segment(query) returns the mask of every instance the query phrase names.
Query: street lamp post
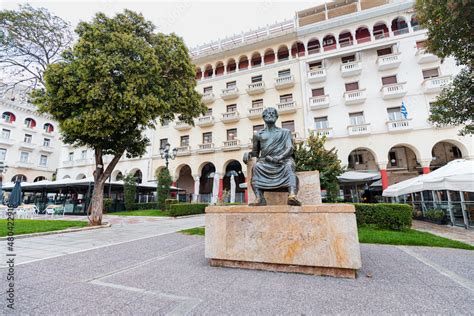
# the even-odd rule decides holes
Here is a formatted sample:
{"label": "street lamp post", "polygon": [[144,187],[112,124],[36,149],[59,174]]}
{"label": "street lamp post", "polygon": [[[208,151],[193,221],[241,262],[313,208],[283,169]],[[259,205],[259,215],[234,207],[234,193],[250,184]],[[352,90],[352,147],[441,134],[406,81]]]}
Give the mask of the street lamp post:
{"label": "street lamp post", "polygon": [[177,149],[175,148],[170,151],[170,144],[168,143],[166,143],[164,147],[160,148],[160,155],[162,159],[166,159],[165,160],[166,169],[168,169],[169,160],[174,160],[177,154]]}

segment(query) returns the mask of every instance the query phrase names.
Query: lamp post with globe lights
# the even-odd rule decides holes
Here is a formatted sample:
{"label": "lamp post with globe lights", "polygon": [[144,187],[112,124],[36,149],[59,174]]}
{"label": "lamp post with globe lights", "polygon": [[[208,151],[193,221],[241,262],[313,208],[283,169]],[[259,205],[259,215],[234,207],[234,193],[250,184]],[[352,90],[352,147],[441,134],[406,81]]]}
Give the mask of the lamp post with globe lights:
{"label": "lamp post with globe lights", "polygon": [[169,143],[166,143],[164,147],[160,148],[160,155],[162,159],[165,159],[166,170],[167,168],[168,170],[169,160],[173,160],[176,158],[177,152],[177,148],[175,148],[170,151],[170,147],[171,147]]}

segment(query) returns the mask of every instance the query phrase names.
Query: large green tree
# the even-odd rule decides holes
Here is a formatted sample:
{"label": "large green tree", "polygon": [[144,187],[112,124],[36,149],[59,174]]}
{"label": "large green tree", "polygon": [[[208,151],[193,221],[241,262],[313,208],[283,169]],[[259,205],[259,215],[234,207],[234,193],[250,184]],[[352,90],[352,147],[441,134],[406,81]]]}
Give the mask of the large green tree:
{"label": "large green tree", "polygon": [[[45,72],[45,90],[37,90],[33,93],[34,101],[41,111],[48,113],[59,123],[64,143],[92,148],[95,153],[94,190],[89,209],[91,225],[101,224],[103,191],[105,182],[122,156],[135,157],[143,155],[149,142],[144,132],[147,128],[153,128],[157,118],[163,121],[178,118],[192,125],[193,118],[206,111],[199,94],[195,90],[195,71],[186,47],[181,38],[173,34],[169,35],[154,32],[154,26],[141,15],[131,11],[127,10],[111,18],[102,13],[98,13],[91,22],[81,22],[76,29],[79,39],[72,49],[63,52],[64,61],[49,66]],[[106,166],[104,161],[105,154],[112,157]]]}
{"label": "large green tree", "polygon": [[431,107],[430,121],[438,125],[465,125],[460,131],[461,135],[474,134],[474,71],[473,67],[474,55],[474,1],[470,0],[416,0],[416,7],[417,17],[421,25],[428,29],[427,49],[441,58],[454,57],[457,63],[464,66],[462,70],[454,79],[451,85],[445,88]]}
{"label": "large green tree", "polygon": [[20,6],[18,10],[4,10],[0,11],[0,68],[9,78],[1,85],[7,85],[7,88],[11,88],[18,84],[28,89],[40,86],[44,86],[44,79],[43,74],[48,65],[52,64],[61,60],[61,52],[72,45],[73,37],[69,23],[59,17],[52,14],[47,10],[43,8],[35,8],[28,4]]}
{"label": "large green tree", "polygon": [[320,174],[320,183],[322,188],[327,190],[327,202],[335,202],[339,194],[339,189],[337,176],[343,173],[345,169],[341,166],[341,162],[337,156],[337,151],[334,147],[329,150],[325,148],[326,136],[319,136],[317,133],[311,132],[306,142],[297,144],[294,151],[296,168],[297,171],[311,171],[318,170]]}

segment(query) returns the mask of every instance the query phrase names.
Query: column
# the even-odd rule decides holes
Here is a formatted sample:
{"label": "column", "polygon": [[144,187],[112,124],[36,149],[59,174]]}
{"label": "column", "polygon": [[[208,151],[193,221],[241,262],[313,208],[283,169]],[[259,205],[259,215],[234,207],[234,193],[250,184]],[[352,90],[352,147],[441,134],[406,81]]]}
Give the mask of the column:
{"label": "column", "polygon": [[223,193],[224,187],[223,178],[219,178],[219,183],[218,200],[221,201],[222,201],[223,197]]}
{"label": "column", "polygon": [[200,177],[198,176],[194,176],[194,188],[193,201],[194,203],[198,202],[198,198],[200,193],[199,191],[200,185]]}
{"label": "column", "polygon": [[422,159],[421,162],[422,170],[423,174],[427,174],[430,173],[430,167],[431,159]]}
{"label": "column", "polygon": [[389,162],[379,162],[378,164],[380,172],[382,184],[382,189],[385,190],[388,186],[388,176],[386,168],[387,168],[387,163]]}

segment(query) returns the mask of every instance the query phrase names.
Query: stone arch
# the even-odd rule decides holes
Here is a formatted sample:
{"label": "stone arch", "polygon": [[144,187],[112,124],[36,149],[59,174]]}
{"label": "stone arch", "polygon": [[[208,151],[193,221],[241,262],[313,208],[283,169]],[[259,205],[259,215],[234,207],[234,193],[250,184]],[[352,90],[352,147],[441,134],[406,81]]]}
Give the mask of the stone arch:
{"label": "stone arch", "polygon": [[282,61],[288,60],[289,58],[289,51],[287,46],[285,45],[280,45],[280,46],[277,51],[277,58],[279,62]]}
{"label": "stone arch", "polygon": [[243,70],[248,69],[249,65],[249,61],[247,56],[245,55],[243,55],[239,57],[238,69],[241,70]]}
{"label": "stone arch", "polygon": [[12,177],[11,182],[15,183],[15,182],[19,181],[22,182],[27,182],[27,177],[25,175],[21,174],[17,174]]}
{"label": "stone arch", "polygon": [[417,167],[421,167],[420,163],[421,161],[421,155],[419,150],[414,146],[410,144],[404,143],[399,143],[390,147],[387,154],[387,160],[388,158],[387,166],[387,170],[399,168],[406,169],[409,171],[416,171]]}
{"label": "stone arch", "polygon": [[199,171],[200,180],[199,178],[200,184],[199,193],[200,193],[202,201],[210,200],[210,195],[212,194],[213,186],[214,175],[216,171],[216,169],[215,165],[211,162],[205,162],[199,167],[200,173]]}
{"label": "stone arch", "polygon": [[228,60],[226,66],[226,73],[232,73],[236,71],[237,65],[235,61],[235,59],[231,58],[229,59]]}
{"label": "stone arch", "polygon": [[231,180],[231,176],[234,175],[234,179],[236,184],[236,202],[244,202],[244,195],[245,189],[240,188],[240,183],[245,183],[246,179],[245,180],[245,175],[242,170],[242,164],[237,160],[233,159],[225,162],[223,166],[223,190],[228,191],[230,196],[224,197],[226,202],[230,202]]}
{"label": "stone arch", "polygon": [[332,34],[328,34],[324,36],[322,45],[325,52],[326,51],[336,49],[337,46],[336,41],[336,37]]}
{"label": "stone arch", "polygon": [[357,147],[350,152],[347,157],[347,165],[348,170],[361,171],[375,171],[379,170],[378,162],[378,158],[376,154],[372,149],[365,147]]}
{"label": "stone arch", "polygon": [[141,170],[138,168],[133,168],[128,174],[132,175],[136,178],[136,182],[139,184],[142,183],[143,179],[143,175]]}
{"label": "stone arch", "polygon": [[416,16],[416,14],[412,14],[414,15],[411,15],[410,20],[410,26],[412,27],[413,31],[416,31],[421,28],[420,27],[419,22]]}
{"label": "stone arch", "polygon": [[355,32],[355,37],[358,44],[371,41],[371,34],[368,26],[363,25],[358,27]]}
{"label": "stone arch", "polygon": [[353,45],[354,40],[352,32],[349,30],[344,30],[340,32],[338,38],[338,42],[340,47],[345,47]]}
{"label": "stone arch", "polygon": [[269,64],[273,64],[275,61],[275,53],[273,49],[271,48],[269,48],[265,50],[264,57],[264,63],[265,65]]}
{"label": "stone arch", "polygon": [[46,177],[42,176],[39,176],[37,177],[32,181],[35,182],[46,180]]}
{"label": "stone arch", "polygon": [[204,78],[211,78],[213,75],[214,71],[211,64],[207,64],[204,69]]}
{"label": "stone arch", "polygon": [[291,56],[294,58],[304,56],[306,51],[304,43],[300,41],[297,41],[293,43],[291,47]]}
{"label": "stone arch", "polygon": [[83,173],[81,173],[76,176],[76,180],[81,180],[86,178],[86,175]]}
{"label": "stone arch", "polygon": [[70,179],[72,178],[68,175],[65,175],[65,177],[64,175],[62,179]]}
{"label": "stone arch", "polygon": [[391,25],[391,29],[394,35],[398,35],[408,33],[408,25],[406,21],[405,17],[399,16],[392,20]]}
{"label": "stone arch", "polygon": [[192,171],[191,167],[187,164],[181,164],[181,165],[177,167],[175,172],[176,186],[181,189],[185,191],[186,192],[180,192],[181,196],[180,195],[180,199],[184,193],[185,200],[184,198],[184,200],[188,202],[192,201],[192,194],[194,191],[194,179],[192,175]]}
{"label": "stone arch", "polygon": [[[178,179],[178,178],[183,167],[184,167],[188,166],[191,170],[192,171],[192,170],[189,164],[185,163],[181,163],[183,164],[180,164],[176,167],[174,172],[173,179]],[[190,173],[192,174],[192,172]]]}
{"label": "stone arch", "polygon": [[195,71],[196,73],[196,77],[195,75],[196,80],[201,80],[203,75],[202,71],[200,67],[196,67]]}
{"label": "stone arch", "polygon": [[215,76],[220,76],[224,75],[225,69],[224,65],[222,61],[218,61],[216,64],[215,69]]}
{"label": "stone arch", "polygon": [[383,21],[379,21],[373,25],[372,31],[373,37],[374,35],[375,40],[384,38],[389,37],[389,31],[387,25],[387,23]]}
{"label": "stone arch", "polygon": [[308,55],[315,54],[320,52],[321,45],[319,39],[317,38],[312,38],[308,41],[307,45]]}
{"label": "stone arch", "polygon": [[258,67],[262,65],[263,59],[260,53],[261,52],[254,52],[251,57],[251,67]]}
{"label": "stone arch", "polygon": [[443,166],[449,162],[456,159],[461,159],[469,156],[467,148],[461,142],[454,140],[447,139],[443,140],[437,142],[433,145],[431,150],[432,158],[430,165],[431,168],[437,168]]}
{"label": "stone arch", "polygon": [[123,179],[123,173],[119,170],[114,170],[112,173],[111,178],[112,176],[112,181],[119,181]]}

